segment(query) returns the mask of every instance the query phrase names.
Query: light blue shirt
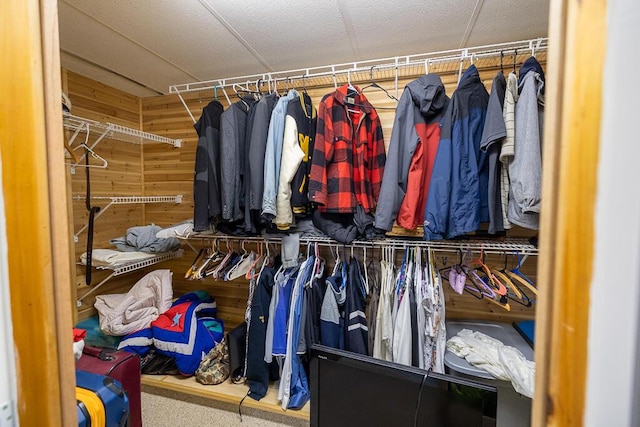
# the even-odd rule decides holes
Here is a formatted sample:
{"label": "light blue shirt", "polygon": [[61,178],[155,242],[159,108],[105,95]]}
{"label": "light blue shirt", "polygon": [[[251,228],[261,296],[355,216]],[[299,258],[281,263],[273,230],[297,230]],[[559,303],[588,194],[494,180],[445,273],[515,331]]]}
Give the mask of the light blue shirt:
{"label": "light blue shirt", "polygon": [[286,96],[281,97],[278,101],[272,113],[268,130],[264,163],[264,184],[262,206],[262,215],[271,216],[275,217],[276,213],[276,200],[281,161],[285,122],[285,118],[289,101],[300,95],[295,89],[291,89]]}

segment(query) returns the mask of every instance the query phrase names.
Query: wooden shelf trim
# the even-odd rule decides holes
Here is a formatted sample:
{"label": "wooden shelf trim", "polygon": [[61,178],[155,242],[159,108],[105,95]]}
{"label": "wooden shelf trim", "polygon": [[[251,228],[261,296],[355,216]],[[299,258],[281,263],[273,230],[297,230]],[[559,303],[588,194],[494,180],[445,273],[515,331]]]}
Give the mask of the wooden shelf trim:
{"label": "wooden shelf trim", "polygon": [[[243,398],[247,395],[248,387],[246,384],[233,384],[230,380],[218,385],[204,385],[197,382],[194,377],[185,378],[177,376],[167,375],[142,375],[142,384],[148,386],[189,394],[214,400],[239,405]],[[257,401],[249,397],[245,398],[242,403],[242,407],[247,407],[291,417],[306,420],[310,420],[310,401],[300,410],[283,410],[277,399],[277,389],[272,382],[268,389],[267,395],[259,401]]]}

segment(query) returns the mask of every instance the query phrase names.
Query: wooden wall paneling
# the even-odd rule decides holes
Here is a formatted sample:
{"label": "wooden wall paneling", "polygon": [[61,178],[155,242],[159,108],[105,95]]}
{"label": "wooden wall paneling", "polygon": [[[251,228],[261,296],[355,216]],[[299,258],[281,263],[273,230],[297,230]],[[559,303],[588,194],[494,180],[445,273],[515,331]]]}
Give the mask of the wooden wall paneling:
{"label": "wooden wall paneling", "polygon": [[[139,114],[138,97],[108,86],[68,70],[68,78],[70,82],[69,93],[73,107],[73,114],[99,121],[104,121],[119,124],[134,128],[139,128]],[[83,116],[84,112],[88,113]]]}
{"label": "wooden wall paneling", "polygon": [[[97,82],[67,70],[68,93],[72,103],[72,114],[93,120],[117,124],[135,129],[140,129],[140,112],[141,106],[139,98]],[[143,145],[114,140],[106,136],[95,148],[95,152],[108,161],[107,169],[90,168],[91,196],[129,196],[144,195],[142,168],[143,156]],[[115,248],[108,243],[110,239],[125,235],[127,229],[133,226],[144,225],[144,207],[140,204],[113,205],[94,221],[94,248]],[[96,294],[115,293],[125,292],[143,275],[150,270],[142,270],[137,272],[110,279]],[[73,199],[73,229],[75,234],[89,220],[84,200]],[[85,167],[76,167],[75,174],[71,175],[72,196],[84,196],[86,192]],[[79,298],[91,289],[85,285],[85,267],[77,264],[75,268],[76,278],[73,285]],[[78,318],[82,320],[96,313],[93,307],[95,294],[83,300],[82,306],[78,308]],[[75,248],[74,262],[78,263],[82,253],[86,251],[87,229],[79,235]],[[96,284],[111,273],[92,269],[92,284]],[[109,202],[104,200],[92,200],[92,204],[103,207]],[[87,140],[90,146],[99,135],[93,132]],[[84,140],[84,134],[80,134],[73,146]]]}

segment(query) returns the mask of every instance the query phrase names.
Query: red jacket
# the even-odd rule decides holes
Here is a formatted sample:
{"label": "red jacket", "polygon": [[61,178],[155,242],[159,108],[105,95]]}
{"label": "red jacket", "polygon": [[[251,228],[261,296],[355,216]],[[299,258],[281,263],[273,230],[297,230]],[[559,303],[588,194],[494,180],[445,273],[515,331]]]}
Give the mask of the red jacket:
{"label": "red jacket", "polygon": [[312,158],[309,187],[309,201],[319,204],[319,211],[337,213],[354,213],[356,205],[361,205],[367,213],[375,209],[380,190],[386,157],[381,124],[377,112],[364,96],[359,93],[359,88],[355,87],[356,93],[344,85],[323,98],[318,109],[317,131]]}
{"label": "red jacket", "polygon": [[397,218],[397,223],[403,228],[412,230],[423,224],[426,201],[440,136],[440,126],[439,122],[429,124],[421,123],[416,123],[415,127],[419,138],[414,154],[412,158],[408,173],[406,194],[400,206]]}

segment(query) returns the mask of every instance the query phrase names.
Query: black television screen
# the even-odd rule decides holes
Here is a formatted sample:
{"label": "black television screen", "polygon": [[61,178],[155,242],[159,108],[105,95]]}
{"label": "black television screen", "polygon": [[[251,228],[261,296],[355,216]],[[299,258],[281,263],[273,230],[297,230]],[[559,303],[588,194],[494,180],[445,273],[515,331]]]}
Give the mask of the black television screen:
{"label": "black television screen", "polygon": [[487,427],[496,425],[497,388],[448,375],[437,374],[416,368],[380,360],[370,357],[318,345],[313,345],[310,364],[311,427],[364,426],[368,427],[385,426],[401,427],[408,426],[442,426]]}

